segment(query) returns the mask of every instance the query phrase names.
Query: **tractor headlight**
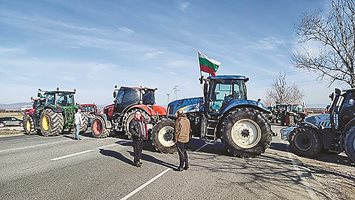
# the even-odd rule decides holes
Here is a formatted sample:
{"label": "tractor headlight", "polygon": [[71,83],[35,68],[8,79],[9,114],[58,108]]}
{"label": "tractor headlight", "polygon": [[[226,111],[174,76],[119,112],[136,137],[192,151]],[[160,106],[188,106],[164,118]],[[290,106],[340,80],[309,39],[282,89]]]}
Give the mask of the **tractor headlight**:
{"label": "tractor headlight", "polygon": [[287,127],[289,128],[284,128],[280,130],[281,139],[285,141],[289,141],[289,137],[290,133],[297,127]]}

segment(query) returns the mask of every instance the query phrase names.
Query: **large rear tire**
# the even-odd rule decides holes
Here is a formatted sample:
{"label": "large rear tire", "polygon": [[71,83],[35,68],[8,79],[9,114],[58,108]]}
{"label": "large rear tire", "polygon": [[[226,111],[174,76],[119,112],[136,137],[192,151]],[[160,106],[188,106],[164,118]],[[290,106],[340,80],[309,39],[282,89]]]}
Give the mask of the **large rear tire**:
{"label": "large rear tire", "polygon": [[321,139],[318,133],[313,128],[307,127],[296,127],[290,134],[290,138],[289,142],[290,144],[290,148],[292,152],[299,156],[306,157],[313,157],[320,153],[321,152],[323,147],[322,146]]}
{"label": "large rear tire", "polygon": [[350,160],[353,162],[355,162],[355,127],[353,127],[347,131],[345,136],[344,145],[345,152],[349,159]]}
{"label": "large rear tire", "polygon": [[85,133],[87,131],[88,127],[88,114],[86,113],[82,113],[82,118],[83,124],[82,124],[80,129],[80,133]]}
{"label": "large rear tire", "polygon": [[109,131],[106,127],[106,123],[104,118],[101,116],[95,116],[92,121],[91,128],[91,130],[93,137],[100,138],[105,138],[109,136]]}
{"label": "large rear tire", "polygon": [[272,138],[272,134],[271,127],[266,118],[258,111],[252,108],[239,108],[227,114],[223,119],[220,129],[222,136],[222,140],[226,149],[232,156],[236,156],[246,158],[253,157],[263,154],[270,145]]}
{"label": "large rear tire", "polygon": [[63,132],[64,123],[64,119],[62,114],[61,113],[57,113],[50,109],[46,109],[41,113],[40,122],[41,134],[44,136],[56,136]]}
{"label": "large rear tire", "polygon": [[129,131],[129,126],[130,122],[134,119],[135,115],[136,112],[139,111],[145,119],[145,120],[148,126],[149,122],[150,124],[151,119],[149,115],[144,111],[140,109],[132,109],[132,110],[128,112],[125,116],[123,120],[124,130],[125,133],[128,138],[130,139],[132,134]]}
{"label": "large rear tire", "polygon": [[37,133],[37,129],[36,131],[34,122],[33,117],[29,115],[25,115],[23,119],[23,126],[25,133],[25,134],[29,135],[33,135]]}
{"label": "large rear tire", "polygon": [[153,146],[154,144],[156,150],[162,153],[174,153],[176,150],[176,148],[174,140],[175,131],[174,127],[175,125],[174,121],[164,118],[158,122],[153,128],[152,130],[152,134]]}

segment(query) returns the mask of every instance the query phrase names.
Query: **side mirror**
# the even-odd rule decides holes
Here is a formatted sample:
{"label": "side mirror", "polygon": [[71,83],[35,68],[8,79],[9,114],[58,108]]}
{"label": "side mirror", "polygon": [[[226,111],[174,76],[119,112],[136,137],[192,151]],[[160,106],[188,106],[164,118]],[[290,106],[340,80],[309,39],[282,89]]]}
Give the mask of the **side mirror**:
{"label": "side mirror", "polygon": [[332,102],[334,99],[334,93],[333,93],[329,95],[329,97],[331,100]]}
{"label": "side mirror", "polygon": [[113,93],[113,98],[116,98],[117,92],[115,90]]}
{"label": "side mirror", "polygon": [[341,90],[337,88],[335,88],[335,94],[339,96],[341,94]]}

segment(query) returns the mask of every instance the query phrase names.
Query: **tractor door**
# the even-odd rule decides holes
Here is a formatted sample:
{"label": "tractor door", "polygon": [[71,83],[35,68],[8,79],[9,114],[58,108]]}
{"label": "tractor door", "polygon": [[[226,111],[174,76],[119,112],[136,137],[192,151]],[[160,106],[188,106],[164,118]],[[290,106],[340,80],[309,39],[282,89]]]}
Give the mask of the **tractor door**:
{"label": "tractor door", "polygon": [[209,99],[210,99],[209,106],[209,110],[213,113],[218,113],[224,105],[228,102],[233,99],[246,99],[246,92],[243,90],[245,89],[242,81],[227,80],[223,80],[225,81],[214,83],[216,84],[212,85]]}
{"label": "tractor door", "polygon": [[348,122],[354,118],[355,104],[355,91],[348,91],[345,96],[344,98],[345,98],[342,105],[341,106],[339,115],[339,127],[343,128]]}
{"label": "tractor door", "polygon": [[123,89],[120,89],[116,96],[115,103],[114,113],[116,114],[120,114],[126,110],[126,108],[127,108],[133,105],[139,104],[140,100],[140,93],[138,90],[131,88],[127,88]]}

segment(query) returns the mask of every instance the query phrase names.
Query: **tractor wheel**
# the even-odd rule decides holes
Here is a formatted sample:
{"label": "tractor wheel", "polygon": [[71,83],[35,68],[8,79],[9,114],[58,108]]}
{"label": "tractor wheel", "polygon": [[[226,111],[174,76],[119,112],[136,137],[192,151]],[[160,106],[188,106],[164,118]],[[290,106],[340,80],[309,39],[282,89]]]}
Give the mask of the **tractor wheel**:
{"label": "tractor wheel", "polygon": [[109,131],[106,127],[106,123],[104,118],[101,116],[95,116],[92,120],[91,131],[93,136],[97,138],[105,138],[109,136]]}
{"label": "tractor wheel", "polygon": [[290,134],[290,138],[289,143],[290,141],[290,147],[291,151],[297,155],[305,157],[313,157],[320,153],[322,150],[322,146],[321,139],[318,133],[313,129],[309,127],[296,127]]}
{"label": "tractor wheel", "polygon": [[87,113],[83,113],[82,115],[82,119],[83,123],[81,126],[80,131],[80,133],[85,133],[87,131],[88,127],[88,117]]}
{"label": "tractor wheel", "polygon": [[153,128],[152,130],[152,134],[153,146],[154,144],[156,150],[162,153],[173,153],[177,150],[176,149],[174,141],[174,136],[175,132],[174,125],[175,125],[174,121],[164,118],[158,122]]}
{"label": "tractor wheel", "polygon": [[64,119],[62,114],[60,113],[55,113],[53,110],[49,109],[45,109],[42,113],[40,118],[40,122],[41,134],[44,136],[56,136],[63,132],[64,123]]}
{"label": "tractor wheel", "polygon": [[140,109],[132,109],[132,110],[128,112],[125,116],[123,120],[124,130],[125,133],[130,140],[131,138],[131,133],[129,131],[129,126],[130,122],[134,119],[135,115],[135,114],[137,111],[141,112],[142,115],[145,119],[147,124],[149,124],[151,119],[151,117],[144,111]]}
{"label": "tractor wheel", "polygon": [[350,160],[353,162],[355,162],[355,127],[353,127],[347,131],[345,137],[344,144],[345,152],[349,159]]}
{"label": "tractor wheel", "polygon": [[30,135],[36,134],[37,132],[36,128],[35,130],[35,126],[34,122],[33,117],[29,115],[25,115],[23,119],[23,126],[25,133],[25,134]]}
{"label": "tractor wheel", "polygon": [[231,155],[246,158],[253,157],[263,154],[270,145],[272,138],[272,134],[271,127],[266,118],[258,111],[252,108],[241,108],[233,111],[228,114],[223,120],[221,126],[220,131],[222,135],[222,140],[226,149]]}

